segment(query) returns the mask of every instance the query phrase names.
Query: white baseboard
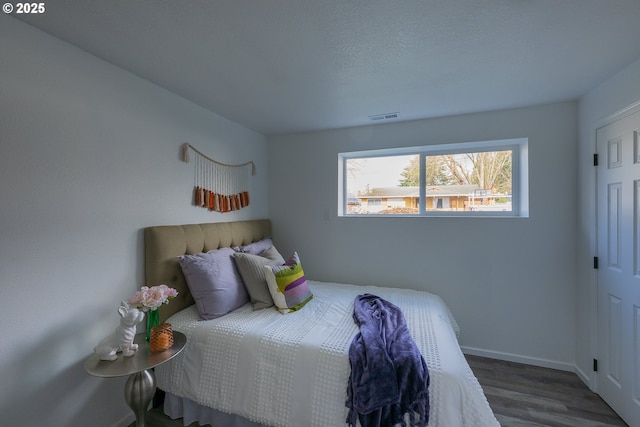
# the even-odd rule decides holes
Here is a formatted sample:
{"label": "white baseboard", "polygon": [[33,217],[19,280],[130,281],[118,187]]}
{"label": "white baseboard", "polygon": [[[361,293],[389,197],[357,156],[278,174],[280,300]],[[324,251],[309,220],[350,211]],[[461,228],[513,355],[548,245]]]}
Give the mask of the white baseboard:
{"label": "white baseboard", "polygon": [[592,379],[591,376],[586,373],[581,369],[577,366],[576,365],[575,372],[577,376],[587,385],[591,391],[596,392],[594,383],[592,383]]}
{"label": "white baseboard", "polygon": [[461,346],[461,348],[464,354],[474,355],[484,357],[520,363],[566,371],[577,373],[577,369],[575,364],[567,363],[544,359],[531,357],[508,353],[492,351],[469,347]]}

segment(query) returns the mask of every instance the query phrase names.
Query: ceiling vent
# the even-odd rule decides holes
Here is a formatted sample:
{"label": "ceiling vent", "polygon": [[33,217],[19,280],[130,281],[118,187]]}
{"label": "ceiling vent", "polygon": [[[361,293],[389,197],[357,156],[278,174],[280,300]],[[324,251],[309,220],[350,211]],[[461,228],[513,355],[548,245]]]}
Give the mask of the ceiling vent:
{"label": "ceiling vent", "polygon": [[375,121],[385,120],[394,119],[398,118],[399,113],[398,112],[394,112],[392,113],[388,113],[368,116],[370,120]]}

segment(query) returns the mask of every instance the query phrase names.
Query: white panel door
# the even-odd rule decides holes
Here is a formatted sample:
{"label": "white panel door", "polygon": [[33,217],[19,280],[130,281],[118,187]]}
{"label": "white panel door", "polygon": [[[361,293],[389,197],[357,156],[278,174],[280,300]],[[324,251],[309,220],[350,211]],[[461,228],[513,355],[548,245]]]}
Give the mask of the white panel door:
{"label": "white panel door", "polygon": [[597,149],[599,160],[597,171],[597,206],[598,240],[598,393],[631,427],[640,427],[640,124],[640,111],[597,130]]}

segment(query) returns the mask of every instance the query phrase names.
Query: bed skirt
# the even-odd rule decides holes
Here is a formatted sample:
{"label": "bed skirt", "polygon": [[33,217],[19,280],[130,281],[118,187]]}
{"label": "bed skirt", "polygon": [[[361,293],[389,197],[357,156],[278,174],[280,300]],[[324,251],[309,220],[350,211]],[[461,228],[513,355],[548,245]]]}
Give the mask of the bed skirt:
{"label": "bed skirt", "polygon": [[225,413],[196,403],[189,399],[179,397],[166,392],[163,410],[166,415],[173,419],[183,418],[183,425],[187,426],[196,421],[202,426],[209,425],[217,427],[268,427],[263,425],[249,420],[240,416]]}

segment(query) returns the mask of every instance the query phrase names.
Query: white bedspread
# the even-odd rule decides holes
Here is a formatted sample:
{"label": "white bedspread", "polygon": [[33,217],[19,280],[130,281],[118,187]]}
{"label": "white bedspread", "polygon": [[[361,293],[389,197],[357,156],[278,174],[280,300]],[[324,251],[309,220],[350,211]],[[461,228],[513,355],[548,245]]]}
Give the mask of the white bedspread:
{"label": "white bedspread", "polygon": [[293,427],[308,426],[346,426],[347,409],[345,405],[347,381],[349,374],[348,349],[357,329],[352,317],[354,296],[368,292],[379,296],[397,305],[403,310],[409,328],[428,365],[431,381],[429,389],[431,408],[429,426],[463,426],[484,427],[499,426],[476,379],[464,358],[457,342],[458,327],[449,310],[439,297],[425,292],[379,287],[369,287],[309,281],[314,298],[300,311],[284,315],[270,309],[255,311],[248,304],[218,319],[202,321],[193,305],[168,319],[175,330],[185,333],[188,339],[186,349],[172,360],[156,368],[156,380],[160,389],[223,412],[232,413],[265,425]]}

